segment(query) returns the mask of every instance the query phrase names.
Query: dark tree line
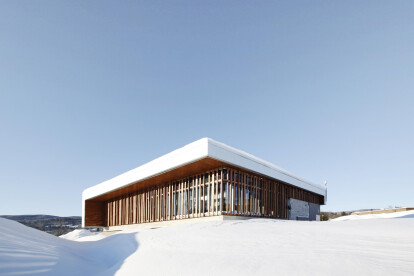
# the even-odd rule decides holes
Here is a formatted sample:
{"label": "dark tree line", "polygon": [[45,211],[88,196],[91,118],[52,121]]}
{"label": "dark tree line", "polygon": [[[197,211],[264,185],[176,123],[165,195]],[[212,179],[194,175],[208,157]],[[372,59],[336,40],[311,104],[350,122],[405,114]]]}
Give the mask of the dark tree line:
{"label": "dark tree line", "polygon": [[76,216],[72,217],[63,217],[43,215],[20,215],[18,216],[1,216],[1,217],[13,220],[23,224],[27,226],[58,236],[65,234],[77,228],[81,228],[81,217]]}

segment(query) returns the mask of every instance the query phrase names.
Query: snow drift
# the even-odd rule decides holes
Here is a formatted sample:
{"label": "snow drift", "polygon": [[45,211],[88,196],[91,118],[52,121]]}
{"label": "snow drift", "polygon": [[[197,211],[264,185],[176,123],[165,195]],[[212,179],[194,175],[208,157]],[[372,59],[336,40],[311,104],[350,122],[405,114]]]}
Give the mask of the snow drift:
{"label": "snow drift", "polygon": [[[84,243],[62,239],[24,226],[12,221],[0,219],[0,275],[36,274],[41,275],[206,275],[375,275],[414,275],[414,220],[408,213],[405,218],[373,219],[321,222],[289,221],[266,219],[254,219],[242,221],[207,222],[154,229],[144,229],[134,232],[124,232],[105,237],[98,235],[80,238]],[[94,241],[84,241],[88,239],[102,239]]]}
{"label": "snow drift", "polygon": [[[60,238],[66,239],[69,240],[82,240],[82,238],[87,237],[93,236],[101,234],[101,232],[92,232],[86,229],[77,229],[75,230],[70,232],[66,234],[60,236]],[[90,240],[89,238],[88,240]]]}
{"label": "snow drift", "polygon": [[135,252],[138,246],[134,234],[120,234],[109,237],[97,242],[79,242],[69,241],[23,225],[17,222],[0,218],[0,275],[96,275],[111,270],[115,271],[121,266],[122,262],[126,257]]}
{"label": "snow drift", "polygon": [[333,221],[337,221],[358,220],[372,219],[391,218],[414,218],[414,211],[404,211],[400,212],[386,213],[378,214],[374,214],[356,215],[352,215],[344,216],[333,219],[331,220]]}

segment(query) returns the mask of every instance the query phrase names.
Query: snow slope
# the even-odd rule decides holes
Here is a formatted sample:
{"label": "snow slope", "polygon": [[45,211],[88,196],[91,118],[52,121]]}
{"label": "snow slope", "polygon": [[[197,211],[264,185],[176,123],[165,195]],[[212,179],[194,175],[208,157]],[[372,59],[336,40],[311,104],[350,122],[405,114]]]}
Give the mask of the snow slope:
{"label": "snow slope", "polygon": [[376,214],[356,215],[352,215],[344,216],[333,219],[331,220],[334,221],[338,221],[357,220],[373,219],[388,218],[414,218],[414,211],[404,211],[400,212],[386,213],[380,214]]}
{"label": "snow slope", "polygon": [[[134,232],[122,232],[100,240],[79,242],[60,239],[5,219],[0,219],[0,275],[14,275],[26,273],[45,275],[209,275],[400,275],[414,275],[414,218],[409,214],[402,218],[353,220],[321,222],[285,221],[266,219],[256,219],[240,221],[209,222],[181,225],[155,229],[145,229]],[[95,239],[102,235],[97,235],[80,239]]]}
{"label": "snow slope", "polygon": [[121,265],[123,260],[137,249],[137,243],[134,234],[121,234],[112,236],[96,242],[76,242],[63,239],[32,228],[27,227],[17,222],[0,218],[0,275],[96,275],[104,272],[108,270],[117,270]]}

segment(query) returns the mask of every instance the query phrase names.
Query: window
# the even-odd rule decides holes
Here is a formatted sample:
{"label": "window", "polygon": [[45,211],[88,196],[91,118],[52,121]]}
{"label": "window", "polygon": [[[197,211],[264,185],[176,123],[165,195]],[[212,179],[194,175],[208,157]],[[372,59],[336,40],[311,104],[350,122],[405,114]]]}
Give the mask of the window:
{"label": "window", "polygon": [[223,209],[224,213],[226,211],[226,207],[228,203],[228,199],[226,198],[228,198],[227,187],[227,182],[223,182]]}

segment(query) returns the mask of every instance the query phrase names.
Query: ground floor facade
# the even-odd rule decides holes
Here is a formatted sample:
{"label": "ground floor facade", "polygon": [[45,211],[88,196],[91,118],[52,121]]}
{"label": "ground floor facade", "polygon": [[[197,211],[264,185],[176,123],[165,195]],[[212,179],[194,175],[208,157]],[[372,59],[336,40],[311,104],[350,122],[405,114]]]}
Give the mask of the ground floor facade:
{"label": "ground floor facade", "polygon": [[289,219],[289,199],[295,199],[305,202],[317,204],[323,204],[323,197],[305,190],[274,180],[263,177],[237,169],[224,167],[221,167],[206,171],[180,179],[174,180],[163,184],[125,195],[104,202],[105,214],[105,221],[104,226],[113,226],[184,219],[201,217],[225,215],[259,217],[267,217],[285,219]]}

